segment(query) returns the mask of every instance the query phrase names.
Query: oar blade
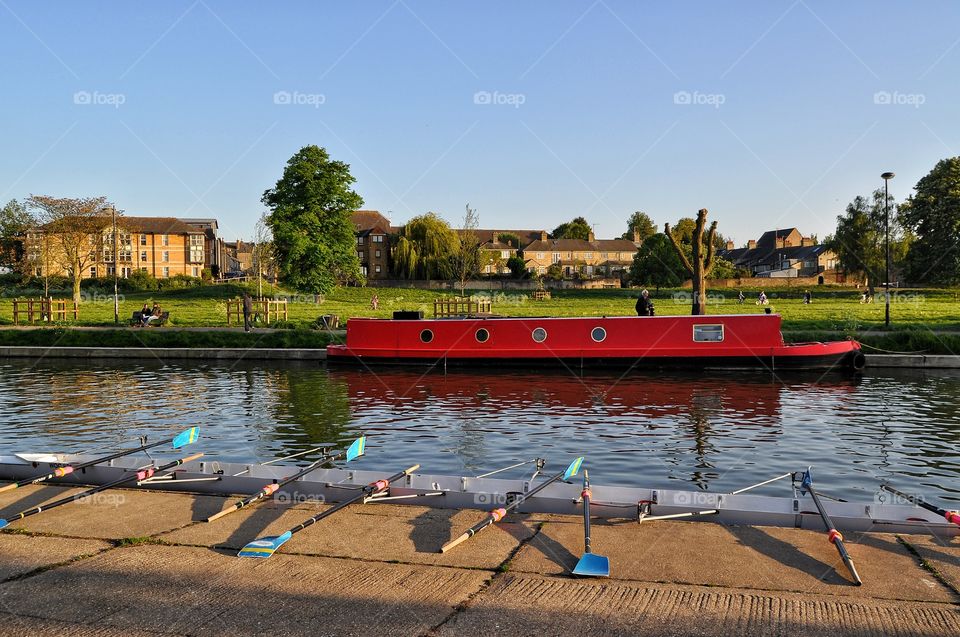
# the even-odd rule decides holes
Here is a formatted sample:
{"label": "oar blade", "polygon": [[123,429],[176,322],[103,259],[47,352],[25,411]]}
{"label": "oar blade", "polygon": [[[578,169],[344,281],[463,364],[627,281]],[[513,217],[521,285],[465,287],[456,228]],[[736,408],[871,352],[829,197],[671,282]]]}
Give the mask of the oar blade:
{"label": "oar blade", "polygon": [[607,557],[591,553],[583,554],[578,563],[572,572],[574,575],[588,577],[609,577],[610,572],[609,567],[609,560]]}
{"label": "oar blade", "polygon": [[0,519],[0,529],[6,528],[9,524],[10,524],[8,520],[4,519]]}
{"label": "oar blade", "polygon": [[563,480],[565,481],[576,475],[579,471],[582,463],[585,457],[579,457],[572,461],[564,473]]}
{"label": "oar blade", "polygon": [[199,438],[199,427],[192,427],[177,435],[173,440],[172,444],[174,449],[178,449],[194,442]]}
{"label": "oar blade", "polygon": [[365,436],[362,436],[353,442],[347,450],[346,459],[348,462],[364,454],[365,446]]}
{"label": "oar blade", "polygon": [[262,558],[270,558],[278,548],[292,537],[292,533],[288,531],[279,536],[267,536],[253,541],[244,546],[238,554],[239,557]]}

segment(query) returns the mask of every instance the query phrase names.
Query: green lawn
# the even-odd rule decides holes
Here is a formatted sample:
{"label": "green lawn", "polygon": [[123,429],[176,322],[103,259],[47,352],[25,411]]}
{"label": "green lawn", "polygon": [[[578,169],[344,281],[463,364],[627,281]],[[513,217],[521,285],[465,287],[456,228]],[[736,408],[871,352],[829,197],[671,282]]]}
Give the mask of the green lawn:
{"label": "green lawn", "polygon": [[[805,305],[801,302],[802,289],[766,289],[772,310],[784,316],[784,331],[823,331],[854,334],[876,330],[883,327],[884,307],[881,297],[871,304],[861,304],[856,289],[814,288],[813,304]],[[341,288],[328,295],[318,304],[312,296],[289,294],[289,322],[278,327],[309,328],[321,314],[335,314],[344,319],[355,316],[390,317],[394,310],[423,310],[426,316],[432,316],[434,299],[454,293],[411,289],[371,288]],[[554,290],[550,300],[532,301],[528,291],[478,292],[492,298],[494,314],[510,316],[595,316],[632,315],[638,290]],[[239,297],[243,289],[240,285],[211,285],[153,293],[127,293],[121,296],[120,313],[123,322],[145,302],[159,301],[164,310],[170,312],[170,325],[192,327],[226,327],[226,300]],[[960,291],[952,289],[897,290],[892,302],[893,325],[897,329],[950,331],[960,329]],[[89,295],[82,305],[78,322],[68,321],[61,325],[113,326],[113,298],[103,292]],[[744,288],[748,300],[742,305],[736,304],[736,290],[710,291],[708,313],[751,313],[763,311],[754,302],[758,290]],[[657,315],[689,314],[689,290],[662,290],[653,294]],[[0,300],[0,325],[12,325],[12,301],[9,291]],[[370,308],[370,297],[379,294],[380,308],[376,312]],[[282,290],[271,290],[271,294],[286,295]]]}

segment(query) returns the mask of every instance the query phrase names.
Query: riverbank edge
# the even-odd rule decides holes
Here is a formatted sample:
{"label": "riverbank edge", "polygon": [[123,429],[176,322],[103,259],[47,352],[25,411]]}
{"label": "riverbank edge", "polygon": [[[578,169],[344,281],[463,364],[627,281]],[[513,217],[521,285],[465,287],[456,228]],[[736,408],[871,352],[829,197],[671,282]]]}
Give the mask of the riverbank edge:
{"label": "riverbank edge", "polygon": [[[139,347],[113,348],[97,347],[0,346],[0,358],[98,358],[141,359],[148,351],[167,358],[202,360],[275,360],[326,361],[327,354],[325,349],[304,348],[231,348]],[[897,368],[924,369],[960,369],[960,356],[948,355],[869,354],[865,354],[868,368],[886,369]]]}

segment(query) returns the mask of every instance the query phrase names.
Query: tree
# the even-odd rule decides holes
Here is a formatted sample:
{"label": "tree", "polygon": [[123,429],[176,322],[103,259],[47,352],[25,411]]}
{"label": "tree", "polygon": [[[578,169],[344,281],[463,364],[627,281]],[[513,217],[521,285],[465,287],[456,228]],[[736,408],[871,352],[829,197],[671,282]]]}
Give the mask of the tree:
{"label": "tree", "polygon": [[0,266],[13,267],[24,258],[24,235],[36,225],[36,221],[28,209],[22,204],[15,200],[10,200],[0,211]]}
{"label": "tree", "polygon": [[638,236],[638,241],[642,243],[649,237],[657,233],[656,227],[652,219],[646,213],[639,211],[635,211],[628,220],[628,227],[627,232],[620,237],[626,240],[635,241],[635,232]]}
{"label": "tree", "polygon": [[479,219],[475,209],[471,209],[467,203],[461,229],[458,233],[458,243],[454,254],[453,265],[455,277],[459,285],[461,297],[465,294],[466,281],[479,273],[481,256],[480,241],[476,233],[479,223]]}
{"label": "tree", "polygon": [[526,277],[528,273],[524,259],[516,255],[512,255],[507,261],[507,266],[514,278],[521,279]]}
{"label": "tree", "polygon": [[103,197],[76,199],[33,195],[26,201],[29,207],[38,211],[40,221],[44,223],[41,229],[49,261],[66,271],[73,280],[73,302],[80,302],[80,284],[84,272],[98,262],[99,253],[103,248],[103,234],[111,224],[112,204]]}
{"label": "tree", "polygon": [[714,258],[714,263],[707,278],[712,279],[728,279],[737,278],[737,269],[731,261],[718,256]]}
{"label": "tree", "polygon": [[551,234],[554,239],[571,239],[588,240],[591,232],[591,227],[583,217],[575,217],[572,221],[563,223],[553,230]]}
{"label": "tree", "polygon": [[271,210],[266,222],[274,237],[274,253],[281,279],[295,288],[316,294],[325,293],[341,283],[364,282],[356,249],[355,231],[351,221],[351,213],[363,206],[363,199],[349,187],[355,182],[347,163],[331,160],[326,150],[315,145],[307,145],[291,157],[275,187],[264,192],[262,202]]}
{"label": "tree", "polygon": [[892,196],[886,202],[883,188],[872,192],[872,200],[858,195],[846,208],[845,214],[838,216],[836,232],[828,238],[826,245],[836,254],[840,266],[846,273],[865,278],[871,295],[877,285],[883,282],[885,277],[885,203],[890,205],[890,233],[891,259],[896,264],[901,263],[911,238],[909,232],[901,224],[899,210]]}
{"label": "tree", "polygon": [[939,161],[933,169],[915,185],[916,194],[910,197],[902,207],[903,222],[916,236],[915,242],[910,246],[906,261],[906,272],[911,281],[948,285],[960,284],[960,247],[957,242],[960,237],[960,156]]}
{"label": "tree", "polygon": [[696,220],[694,230],[691,236],[692,245],[691,256],[687,256],[676,238],[671,232],[669,223],[665,224],[665,232],[682,264],[692,279],[692,315],[704,315],[706,311],[706,285],[705,280],[714,265],[715,245],[714,241],[716,232],[717,222],[713,222],[705,233],[704,229],[708,212],[706,209],[699,209]]}
{"label": "tree", "polygon": [[635,254],[630,270],[630,279],[633,284],[641,286],[655,286],[657,292],[663,287],[675,287],[681,285],[683,280],[683,266],[674,251],[667,236],[662,233],[656,233],[646,238]]}
{"label": "tree", "polygon": [[521,240],[519,236],[513,233],[503,232],[505,233],[499,233],[497,239],[502,243],[509,245],[514,248],[519,249],[521,248]]}
{"label": "tree", "polygon": [[254,233],[254,244],[252,253],[253,265],[257,275],[258,287],[258,299],[263,299],[262,284],[264,274],[268,274],[272,272],[274,264],[272,235],[271,235],[266,213],[264,213],[257,222]]}
{"label": "tree", "polygon": [[410,279],[451,279],[454,273],[452,265],[460,243],[457,235],[444,220],[434,213],[430,213],[412,218],[404,227],[394,246],[392,259],[395,274],[401,278]]}

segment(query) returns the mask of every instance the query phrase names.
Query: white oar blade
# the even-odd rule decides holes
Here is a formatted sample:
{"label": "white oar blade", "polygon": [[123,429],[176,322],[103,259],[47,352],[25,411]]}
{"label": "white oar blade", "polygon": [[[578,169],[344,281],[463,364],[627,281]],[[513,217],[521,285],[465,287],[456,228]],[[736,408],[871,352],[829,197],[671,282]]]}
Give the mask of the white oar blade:
{"label": "white oar blade", "polygon": [[346,459],[348,462],[364,454],[365,446],[365,436],[362,436],[353,442],[347,451]]}
{"label": "white oar blade", "polygon": [[279,536],[268,536],[251,542],[244,546],[237,555],[240,557],[263,558],[269,558],[283,544],[292,537],[292,533],[288,531]]}
{"label": "white oar blade", "polygon": [[568,480],[579,472],[581,465],[585,457],[578,457],[572,462],[571,462],[563,476],[564,481]]}
{"label": "white oar blade", "polygon": [[607,557],[585,552],[572,572],[575,575],[589,577],[609,577],[609,561]]}
{"label": "white oar blade", "polygon": [[192,427],[184,431],[176,436],[173,440],[173,448],[178,449],[194,442],[199,438],[199,427]]}

